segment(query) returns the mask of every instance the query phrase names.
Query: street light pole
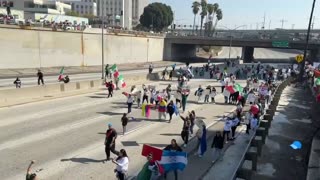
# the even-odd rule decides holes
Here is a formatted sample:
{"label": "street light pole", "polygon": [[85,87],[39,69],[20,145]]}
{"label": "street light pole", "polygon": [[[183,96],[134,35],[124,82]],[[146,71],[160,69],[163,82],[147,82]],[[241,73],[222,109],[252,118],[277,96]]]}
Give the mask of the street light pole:
{"label": "street light pole", "polygon": [[231,58],[231,51],[232,41],[233,37],[231,35],[231,31],[229,29],[230,33],[230,38],[229,51],[229,61]]}
{"label": "street light pole", "polygon": [[104,71],[104,27],[105,25],[104,20],[104,16],[102,13],[102,39],[101,44],[102,42],[101,46],[102,44],[102,50],[101,48],[102,52],[102,59],[101,70],[102,76],[101,74],[101,79],[104,79],[105,72]]}
{"label": "street light pole", "polygon": [[302,83],[303,78],[305,63],[306,59],[309,40],[310,32],[313,16],[316,0],[313,0],[313,3],[310,16],[309,21],[308,29],[307,33],[306,44],[305,42],[304,52],[303,61],[300,63],[302,63],[300,69],[299,79]]}

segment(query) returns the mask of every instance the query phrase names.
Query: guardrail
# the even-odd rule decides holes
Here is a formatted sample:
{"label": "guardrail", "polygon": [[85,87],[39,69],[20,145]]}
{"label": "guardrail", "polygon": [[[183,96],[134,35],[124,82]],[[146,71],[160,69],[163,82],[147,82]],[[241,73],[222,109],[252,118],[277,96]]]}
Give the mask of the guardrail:
{"label": "guardrail", "polygon": [[[259,128],[262,128],[262,131],[258,132],[259,129],[256,131],[249,141],[249,142],[243,154],[242,155],[241,160],[238,164],[237,167],[232,174],[232,180],[236,180],[238,178],[249,180],[251,179],[252,171],[256,171],[257,167],[257,162],[258,158],[261,154],[262,145],[265,143],[265,140],[268,133],[268,129],[270,128],[272,119],[273,119],[274,113],[278,104],[281,94],[283,90],[287,85],[290,80],[289,77],[288,79],[284,81],[279,85],[276,88],[273,92],[268,103],[268,108],[265,109],[263,117],[259,122]],[[256,137],[261,136],[261,139],[260,150],[257,144],[257,152],[249,152],[250,149],[253,145]],[[246,160],[250,160],[252,161],[252,165],[251,170],[246,169],[242,169],[243,166]]]}

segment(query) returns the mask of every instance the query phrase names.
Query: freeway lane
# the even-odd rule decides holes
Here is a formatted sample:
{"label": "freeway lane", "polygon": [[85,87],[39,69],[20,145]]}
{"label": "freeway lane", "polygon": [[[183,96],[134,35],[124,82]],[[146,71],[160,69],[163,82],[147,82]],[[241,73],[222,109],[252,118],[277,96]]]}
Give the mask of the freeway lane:
{"label": "freeway lane", "polygon": [[[254,57],[257,59],[284,59],[292,57],[294,57],[299,54],[301,54],[301,51],[292,49],[275,49],[259,48],[255,48],[254,51]],[[242,49],[241,47],[232,47],[231,50],[230,57],[232,58],[236,58],[237,56],[241,57]],[[229,56],[229,47],[223,47],[222,52],[215,58],[228,58]]]}
{"label": "freeway lane", "polygon": [[[75,74],[69,75],[70,79],[74,82],[77,81],[81,81],[96,80],[101,78],[101,73],[88,73],[84,74]],[[20,78],[22,82],[22,87],[26,87],[37,86],[37,77],[28,77],[26,78]],[[10,79],[12,78],[8,79],[0,79],[0,89],[6,89],[15,88],[14,84],[13,83],[14,79]],[[45,84],[54,84],[59,83],[57,79],[58,79],[58,75],[54,76],[46,76],[44,72],[44,78]],[[138,70],[122,71],[121,74],[126,75],[133,74],[137,74],[142,73],[146,74],[148,73],[148,69],[146,68],[147,69]],[[165,68],[155,68],[154,71],[160,71],[164,69]]]}
{"label": "freeway lane", "polygon": [[[104,134],[107,122],[112,122],[116,129],[121,129],[120,116],[126,111],[125,98],[120,91],[116,92],[115,98],[105,99],[105,92],[101,91],[96,93],[87,94],[73,97],[23,105],[0,109],[0,116],[3,117],[0,121],[0,158],[2,159],[0,163],[0,174],[7,179],[22,179],[26,166],[29,160],[34,159],[38,160],[37,167],[44,169],[42,178],[48,179],[51,175],[63,174],[60,167],[61,159],[73,157],[93,149],[103,151],[103,146]],[[128,130],[133,130],[139,127],[151,124],[150,120],[140,119],[129,123]],[[215,85],[219,85],[219,83],[207,80],[192,80],[191,85],[194,89],[200,84],[205,84],[210,83]],[[154,84],[163,88],[167,85],[167,82],[155,82]],[[140,110],[135,109],[132,115],[135,117],[140,117]],[[195,96],[189,99],[195,101]],[[153,113],[153,119],[157,115]],[[106,158],[102,155],[101,159]],[[109,173],[113,172],[110,169]]]}
{"label": "freeway lane", "polygon": [[[256,58],[267,59],[283,59],[287,58],[294,57],[301,52],[297,50],[288,50],[274,49],[256,48],[254,52],[254,57]],[[87,73],[85,74],[74,74],[70,75],[71,81],[78,81],[93,80],[100,79],[101,77],[101,73]],[[0,79],[0,89],[6,89],[15,88],[13,83],[14,79],[9,78],[11,79]],[[26,87],[35,86],[37,85],[37,78],[35,77],[27,78],[21,78],[22,82],[22,87]],[[45,76],[44,80],[46,84],[51,84],[58,83],[57,81],[58,75],[54,76]],[[241,56],[242,48],[232,47],[231,50],[231,58],[236,58],[237,56]],[[145,69],[141,70],[134,70],[120,72],[124,75],[142,73],[147,73],[147,66]],[[223,49],[221,53],[217,58],[228,58],[229,56],[229,47],[223,47]],[[154,70],[156,71],[160,71],[164,69],[163,67],[161,68],[155,68]]]}

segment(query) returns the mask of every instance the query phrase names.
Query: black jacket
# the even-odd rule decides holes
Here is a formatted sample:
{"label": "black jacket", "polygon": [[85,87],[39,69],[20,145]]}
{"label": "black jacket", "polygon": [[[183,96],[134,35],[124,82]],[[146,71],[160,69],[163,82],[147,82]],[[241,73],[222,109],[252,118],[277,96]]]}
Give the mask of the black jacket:
{"label": "black jacket", "polygon": [[212,143],[211,148],[216,147],[214,148],[223,149],[224,141],[223,137],[221,136],[215,136]]}
{"label": "black jacket", "polygon": [[171,144],[167,146],[163,149],[166,150],[171,151],[175,151],[182,152],[181,146],[180,148],[179,146],[173,147]]}

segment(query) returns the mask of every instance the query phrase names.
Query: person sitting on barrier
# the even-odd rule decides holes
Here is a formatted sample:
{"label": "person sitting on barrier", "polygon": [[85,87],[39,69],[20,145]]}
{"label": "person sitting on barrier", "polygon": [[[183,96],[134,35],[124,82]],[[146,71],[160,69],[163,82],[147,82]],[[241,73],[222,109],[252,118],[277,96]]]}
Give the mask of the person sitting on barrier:
{"label": "person sitting on barrier", "polygon": [[21,88],[21,81],[18,76],[15,81],[12,83],[16,85],[16,88]]}
{"label": "person sitting on barrier", "polygon": [[65,83],[69,83],[70,81],[70,79],[68,75],[65,75],[67,76],[63,78],[63,82]]}

